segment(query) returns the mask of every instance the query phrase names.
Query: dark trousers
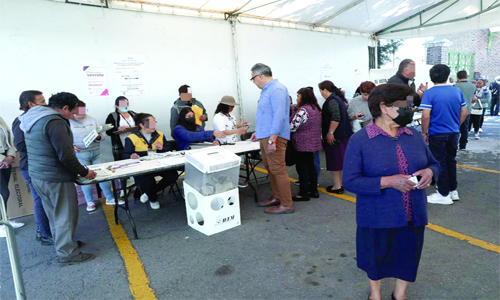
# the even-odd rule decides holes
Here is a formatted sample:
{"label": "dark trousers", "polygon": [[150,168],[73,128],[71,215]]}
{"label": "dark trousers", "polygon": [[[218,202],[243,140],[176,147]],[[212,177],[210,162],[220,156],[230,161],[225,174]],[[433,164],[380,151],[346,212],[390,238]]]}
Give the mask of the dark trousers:
{"label": "dark trousers", "polygon": [[497,116],[499,113],[499,106],[500,98],[492,98],[491,102],[490,111],[490,115],[493,116]]}
{"label": "dark trousers", "polygon": [[[137,182],[141,189],[142,193],[146,193],[148,197],[150,202],[156,202],[158,197],[157,196],[157,192],[161,191],[177,180],[178,174],[176,170],[170,170],[166,171],[144,175],[134,176],[135,182]],[[163,178],[158,182],[156,182],[155,176],[160,176]]]}
{"label": "dark trousers", "polygon": [[5,206],[7,206],[7,201],[10,195],[9,189],[8,185],[10,180],[12,168],[10,167],[6,169],[0,169],[0,193],[3,199]]}
{"label": "dark trousers", "polygon": [[37,228],[40,232],[43,237],[52,237],[50,229],[50,224],[46,213],[43,207],[42,200],[33,186],[31,178],[27,170],[21,170],[21,174],[22,176],[28,184],[34,201],[34,213],[35,221]]}
{"label": "dark trousers", "polygon": [[456,160],[457,149],[459,137],[459,133],[443,133],[429,136],[429,148],[433,155],[440,164],[440,174],[438,178],[438,191],[441,195],[446,196],[452,191],[457,189]]}
{"label": "dark trousers", "polygon": [[469,132],[472,126],[474,127],[474,132],[478,134],[479,130],[482,126],[486,109],[483,109],[483,111],[482,115],[470,115]]}
{"label": "dark trousers", "polygon": [[468,136],[470,129],[469,130],[470,115],[468,115],[460,127],[460,131],[459,148],[461,149],[465,149],[468,141]]}
{"label": "dark trousers", "polygon": [[300,188],[299,195],[308,197],[308,192],[313,193],[317,191],[317,173],[314,161],[314,152],[301,152],[297,151],[296,154],[297,160],[296,165],[296,169],[299,176]]}

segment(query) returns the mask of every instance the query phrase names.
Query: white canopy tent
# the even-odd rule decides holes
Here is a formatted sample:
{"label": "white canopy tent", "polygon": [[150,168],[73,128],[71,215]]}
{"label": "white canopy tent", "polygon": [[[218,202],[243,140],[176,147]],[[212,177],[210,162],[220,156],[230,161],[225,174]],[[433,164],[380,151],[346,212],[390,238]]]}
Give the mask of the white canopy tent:
{"label": "white canopy tent", "polygon": [[[261,62],[270,65],[276,78],[286,85],[292,98],[300,87],[309,86],[316,87],[321,80],[330,79],[350,97],[361,81],[369,79],[367,46],[373,46],[375,37],[399,38],[436,34],[442,28],[448,32],[482,29],[500,25],[499,10],[500,0],[463,0],[457,1],[419,0],[227,0],[170,0],[152,1],[88,0],[17,0],[13,1],[0,1],[0,47],[5,58],[0,80],[5,85],[0,98],[0,110],[3,118],[9,123],[19,114],[17,100],[22,90],[37,89],[43,91],[47,99],[55,92],[65,91],[72,92],[87,103],[88,113],[102,122],[114,108],[114,99],[122,94],[118,88],[115,64],[117,55],[139,57],[144,63],[141,75],[148,86],[145,94],[130,95],[131,108],[139,112],[152,112],[158,120],[158,128],[168,135],[171,103],[178,97],[177,90],[180,85],[189,84],[193,89],[193,95],[204,103],[209,115],[207,128],[211,128],[211,118],[222,95],[232,95],[242,104],[235,109],[240,119],[254,123],[256,104],[260,91],[249,81],[250,69],[254,63]],[[110,96],[94,96],[89,94],[82,67],[95,65],[105,72]],[[476,14],[473,18],[437,26],[427,26],[434,23]],[[403,31],[395,31],[415,26],[421,19],[424,27]],[[436,17],[432,17],[448,6],[451,6]]]}
{"label": "white canopy tent", "polygon": [[82,3],[89,5],[104,6],[110,8],[142,11],[217,19],[235,18],[242,23],[276,26],[362,36],[379,36],[383,38],[405,38],[475,30],[500,26],[500,0],[334,0],[189,0],[54,0],[63,2]]}

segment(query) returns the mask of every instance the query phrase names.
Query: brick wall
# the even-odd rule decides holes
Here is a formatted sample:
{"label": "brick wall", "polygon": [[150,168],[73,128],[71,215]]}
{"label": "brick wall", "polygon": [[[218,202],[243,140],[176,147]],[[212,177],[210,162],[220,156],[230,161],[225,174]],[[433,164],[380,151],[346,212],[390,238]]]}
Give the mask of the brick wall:
{"label": "brick wall", "polygon": [[479,30],[460,33],[437,36],[434,38],[439,39],[447,39],[454,43],[446,50],[451,51],[470,53],[475,53],[474,60],[474,72],[480,72],[482,77],[486,77],[490,83],[496,76],[500,76],[500,34],[493,38],[490,51],[488,53],[489,30]]}

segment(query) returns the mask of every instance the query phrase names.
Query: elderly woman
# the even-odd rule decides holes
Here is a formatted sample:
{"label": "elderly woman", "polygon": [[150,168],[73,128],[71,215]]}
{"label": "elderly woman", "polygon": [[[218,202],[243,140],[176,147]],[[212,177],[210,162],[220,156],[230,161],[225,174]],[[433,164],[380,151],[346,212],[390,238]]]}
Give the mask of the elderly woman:
{"label": "elderly woman", "polygon": [[322,149],[321,140],[321,110],[318,104],[312,87],[300,88],[297,94],[297,106],[296,111],[290,119],[291,140],[296,150],[296,168],[299,176],[300,188],[299,194],[293,197],[293,201],[309,201],[310,197],[319,198],[319,194],[317,188],[317,179],[318,175],[315,166],[313,153]]}
{"label": "elderly woman", "polygon": [[392,299],[406,299],[406,290],[408,283],[415,281],[423,245],[425,224],[427,226],[427,203],[425,190],[431,182],[433,175],[437,180],[439,164],[426,146],[420,133],[414,129],[404,127],[411,122],[413,113],[405,99],[414,93],[409,86],[397,84],[385,84],[377,87],[371,92],[368,100],[370,111],[374,119],[364,128],[351,137],[345,157],[344,182],[345,188],[357,195],[356,209],[357,229],[356,242],[358,267],[367,273],[371,289],[371,293],[368,299],[381,299],[381,279],[389,277],[396,278]]}
{"label": "elderly woman", "polygon": [[347,110],[346,100],[343,92],[339,89],[330,81],[324,81],[319,84],[320,93],[326,100],[323,105],[322,110],[322,128],[323,146],[325,153],[327,170],[332,172],[334,184],[325,189],[330,193],[342,194],[344,191],[342,184],[342,173],[345,153],[349,139],[352,134],[352,130]]}
{"label": "elderly woman", "polygon": [[198,143],[207,141],[213,143],[213,145],[220,145],[219,141],[216,140],[216,138],[224,138],[225,134],[218,130],[213,130],[205,131],[203,127],[195,123],[195,115],[193,111],[189,108],[183,108],[180,112],[177,124],[174,128],[174,132],[173,136],[177,143],[177,150],[184,150],[188,149],[191,143]]}
{"label": "elderly woman", "polygon": [[235,143],[237,140],[237,134],[243,134],[247,131],[244,127],[250,124],[246,121],[240,123],[236,123],[236,120],[232,113],[234,107],[238,104],[232,96],[223,96],[216,109],[213,121],[213,125],[215,130],[222,131],[227,137],[216,139],[222,144]]}
{"label": "elderly woman", "polygon": [[371,91],[375,88],[375,84],[370,81],[365,81],[359,86],[360,95],[352,99],[349,104],[347,111],[352,124],[353,133],[358,131],[371,121],[372,117],[368,107],[368,97]]}

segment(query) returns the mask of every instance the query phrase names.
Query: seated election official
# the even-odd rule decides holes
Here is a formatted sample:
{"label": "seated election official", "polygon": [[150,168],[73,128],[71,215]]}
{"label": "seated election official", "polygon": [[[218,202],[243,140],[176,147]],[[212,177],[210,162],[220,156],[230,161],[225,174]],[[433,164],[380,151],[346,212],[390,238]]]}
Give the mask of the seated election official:
{"label": "seated election official", "polygon": [[[151,114],[139,113],[134,118],[135,124],[141,128],[136,130],[125,139],[125,146],[123,152],[123,159],[136,159],[143,156],[147,156],[149,151],[155,151],[158,153],[166,152],[172,150],[163,133],[155,129],[156,125],[156,121]],[[134,179],[141,189],[147,196],[141,196],[140,200],[144,203],[149,200],[151,209],[159,209],[160,205],[157,199],[157,193],[176,181],[178,177],[176,170],[167,170],[138,176],[134,176]],[[157,176],[163,177],[158,183],[155,178]]]}
{"label": "seated election official", "polygon": [[202,126],[196,124],[194,112],[189,108],[184,108],[180,111],[178,120],[173,133],[174,138],[177,142],[177,150],[184,150],[188,149],[191,143],[201,143],[206,141],[211,142],[215,145],[220,145],[219,141],[215,140],[215,138],[224,138],[225,134],[217,130],[213,130],[205,131]]}

